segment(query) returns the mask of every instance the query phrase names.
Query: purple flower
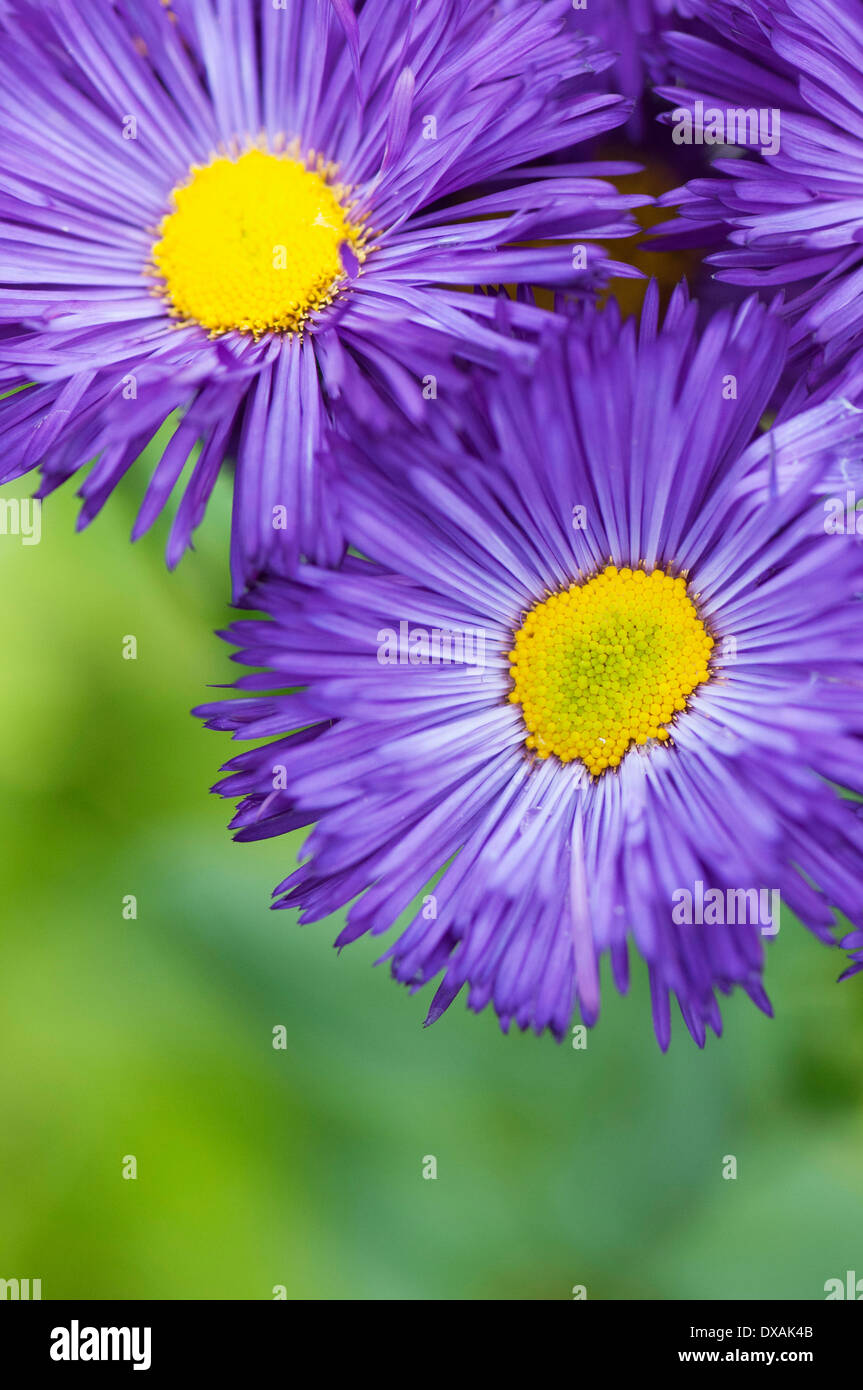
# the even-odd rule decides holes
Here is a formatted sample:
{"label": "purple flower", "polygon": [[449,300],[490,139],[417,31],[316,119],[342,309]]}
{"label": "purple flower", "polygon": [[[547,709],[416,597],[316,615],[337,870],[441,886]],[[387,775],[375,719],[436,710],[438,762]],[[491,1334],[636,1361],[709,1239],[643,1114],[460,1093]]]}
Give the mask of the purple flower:
{"label": "purple flower", "polygon": [[611,89],[620,92],[635,103],[629,126],[631,139],[641,141],[644,137],[644,115],[641,106],[648,82],[659,82],[665,73],[666,59],[660,43],[660,33],[671,23],[674,13],[688,14],[691,0],[575,0],[573,22],[577,26],[599,38],[604,48],[615,54],[615,64],[608,72],[607,81]]}
{"label": "purple flower", "polygon": [[[530,329],[541,317],[531,301],[507,307],[497,296],[463,293],[464,285],[517,283],[592,289],[616,269],[599,246],[572,253],[586,239],[630,234],[628,210],[646,199],[622,197],[594,174],[617,173],[617,165],[534,167],[531,162],[619,125],[629,113],[623,99],[602,93],[596,77],[613,59],[572,27],[570,0],[426,0],[307,0],[282,6],[251,0],[68,0],[60,6],[8,0],[0,10],[0,163],[2,170],[0,389],[7,392],[2,414],[3,481],[39,466],[43,496],[96,458],[81,488],[85,526],[166,420],[172,422],[134,527],[134,538],[151,526],[188,470],[166,554],[173,566],[189,544],[225,460],[236,461],[231,568],[238,588],[261,572],[289,572],[301,555],[327,565],[339,560],[344,542],[315,455],[341,397],[370,417],[386,402],[420,419],[427,393],[453,379],[455,358],[491,363],[500,359],[499,323]],[[502,348],[515,363],[530,351],[518,332]]]}
{"label": "purple flower", "polygon": [[[778,313],[752,298],[735,313],[721,310],[699,337],[695,306],[679,288],[660,328],[656,287],[651,285],[640,325],[586,307],[564,332],[555,320],[535,373],[482,378],[470,409],[450,420],[442,404],[434,437],[393,428],[379,442],[334,440],[348,534],[357,550],[338,572],[308,566],[293,579],[264,582],[244,603],[267,616],[240,621],[224,636],[241,647],[235,660],[264,670],[240,678],[243,698],[221,699],[196,712],[240,740],[271,740],[232,759],[217,792],[243,799],[233,822],[239,840],[257,840],[313,824],[300,867],[276,889],[276,908],[300,907],[306,922],[349,907],[338,945],[386,930],[407,910],[412,918],[386,954],[395,978],[415,989],[444,972],[428,1016],[435,1020],[464,986],[472,1009],[492,1003],[503,1025],[565,1034],[576,1002],[588,1025],[598,1018],[600,957],[607,952],[616,986],[627,990],[630,945],[648,962],[658,1042],[668,1046],[672,993],[697,1044],[722,1026],[716,994],[740,985],[763,1010],[762,935],[775,934],[779,899],[829,943],[834,907],[861,921],[863,824],[835,786],[863,791],[863,630],[861,545],[828,530],[816,484],[860,462],[860,413],[839,402],[820,405],[762,435],[758,423],[783,368],[787,329]],[[708,891],[730,904],[721,924],[703,908]]]}
{"label": "purple flower", "polygon": [[[703,102],[699,116],[706,144],[746,145],[745,158],[716,158],[712,167],[718,177],[696,179],[660,201],[679,208],[679,219],[656,230],[667,233],[657,245],[694,244],[721,246],[709,259],[719,278],[746,287],[785,287],[792,321],[792,362],[806,369],[811,389],[828,388],[832,375],[852,364],[855,379],[863,369],[863,117],[863,4],[856,0],[690,0],[698,21],[696,32],[666,34],[665,41],[676,85],[659,90],[682,113]],[[721,112],[726,129],[712,115]]]}
{"label": "purple flower", "polygon": [[839,944],[850,953],[851,962],[839,977],[840,981],[850,978],[863,970],[863,931],[858,930],[846,935]]}

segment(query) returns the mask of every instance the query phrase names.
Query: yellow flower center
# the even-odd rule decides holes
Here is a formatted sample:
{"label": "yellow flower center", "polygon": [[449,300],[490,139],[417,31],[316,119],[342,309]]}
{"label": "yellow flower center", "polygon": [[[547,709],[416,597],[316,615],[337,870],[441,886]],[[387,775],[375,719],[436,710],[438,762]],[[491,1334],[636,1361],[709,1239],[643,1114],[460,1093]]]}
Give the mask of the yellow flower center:
{"label": "yellow flower center", "polygon": [[345,190],[328,182],[328,169],[320,163],[312,169],[292,154],[274,154],[254,147],[236,158],[217,157],[206,166],[193,166],[189,181],[172,192],[172,211],[162,220],[152,254],[174,314],[218,333],[234,329],[258,336],[267,331],[297,332],[308,316],[329,302],[346,275],[340,251],[346,246],[361,260],[363,229],[350,219]]}
{"label": "yellow flower center", "polygon": [[708,666],[714,642],[701,621],[683,578],[673,578],[661,570],[646,571],[610,566],[591,579],[550,597],[531,608],[516,636],[510,671],[514,684],[509,700],[520,705],[528,734],[525,744],[543,759],[555,754],[564,764],[579,758],[594,776],[619,764],[630,745],[670,739],[666,724],[686,706],[687,697],[711,675]]}

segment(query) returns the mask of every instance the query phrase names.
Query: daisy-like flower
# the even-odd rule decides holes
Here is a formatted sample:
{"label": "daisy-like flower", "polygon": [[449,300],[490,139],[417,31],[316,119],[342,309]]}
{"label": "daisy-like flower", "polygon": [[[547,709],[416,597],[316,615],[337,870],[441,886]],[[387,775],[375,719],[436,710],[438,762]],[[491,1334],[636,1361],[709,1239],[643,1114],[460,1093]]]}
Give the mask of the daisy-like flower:
{"label": "daisy-like flower", "polygon": [[[289,572],[300,555],[328,565],[339,559],[343,539],[315,457],[320,438],[342,396],[370,416],[384,399],[418,419],[429,397],[452,381],[454,357],[482,363],[499,359],[498,319],[528,329],[540,312],[531,305],[463,291],[465,286],[516,283],[592,287],[618,268],[585,239],[629,234],[628,200],[595,176],[616,167],[530,164],[625,121],[627,103],[600,90],[596,77],[613,59],[572,26],[570,0],[363,0],[169,0],[71,0],[49,5],[10,0],[0,8],[0,361],[2,481],[39,466],[43,496],[96,458],[82,485],[81,525],[89,522],[156,432],[172,421],[132,534],[147,531],[186,472],[166,557],[173,566],[189,544],[224,460],[236,461],[231,564],[238,587],[262,571]],[[517,332],[504,350],[516,361],[529,350]]]}
{"label": "daisy-like flower", "polygon": [[604,47],[615,53],[615,64],[609,71],[607,80],[614,89],[633,101],[634,109],[629,122],[629,134],[634,141],[644,138],[644,115],[641,106],[648,84],[659,81],[663,75],[666,58],[660,43],[660,34],[671,22],[675,14],[688,15],[690,0],[577,0],[575,23],[600,38]]}
{"label": "daisy-like flower", "polygon": [[808,386],[822,389],[838,371],[853,363],[858,390],[863,384],[863,122],[863,0],[689,0],[698,21],[696,32],[665,35],[675,85],[659,89],[680,110],[693,110],[700,101],[706,147],[729,142],[729,126],[715,121],[716,111],[733,117],[732,138],[747,147],[745,158],[716,158],[712,167],[718,177],[700,178],[660,200],[679,209],[679,219],[658,230],[666,235],[657,245],[722,245],[709,259],[719,278],[738,285],[786,289],[792,321],[792,361],[808,370]]}
{"label": "daisy-like flower", "polygon": [[[752,298],[737,312],[721,311],[699,339],[695,305],[678,289],[661,328],[651,286],[639,329],[610,305],[546,343],[534,376],[498,377],[479,387],[475,410],[432,438],[394,433],[373,447],[337,440],[349,533],[358,551],[338,572],[309,566],[293,580],[265,582],[245,602],[267,617],[239,621],[225,636],[242,648],[234,659],[260,669],[237,682],[246,695],[205,705],[198,714],[240,740],[272,740],[236,756],[216,791],[243,799],[233,823],[240,840],[255,840],[313,824],[299,869],[276,889],[276,908],[300,907],[308,922],[350,905],[338,945],[385,930],[411,906],[415,915],[386,954],[396,979],[417,988],[443,972],[428,1018],[436,1019],[464,986],[471,1009],[492,1003],[502,1023],[564,1036],[576,1002],[589,1025],[600,1012],[600,958],[607,953],[617,988],[627,990],[631,945],[649,965],[656,1035],[668,1044],[672,994],[697,1044],[722,1026],[716,994],[740,985],[763,1010],[762,936],[775,934],[779,899],[828,942],[836,907],[858,924],[863,914],[863,822],[835,787],[863,790],[863,553],[850,539],[828,532],[813,484],[859,454],[860,414],[842,403],[818,406],[763,435],[758,422],[782,372],[787,329],[778,313]],[[699,910],[717,894],[725,916]]]}
{"label": "daisy-like flower", "polygon": [[843,948],[849,951],[852,961],[839,977],[840,981],[851,977],[863,971],[863,932],[857,931],[849,934],[842,940],[841,944]]}

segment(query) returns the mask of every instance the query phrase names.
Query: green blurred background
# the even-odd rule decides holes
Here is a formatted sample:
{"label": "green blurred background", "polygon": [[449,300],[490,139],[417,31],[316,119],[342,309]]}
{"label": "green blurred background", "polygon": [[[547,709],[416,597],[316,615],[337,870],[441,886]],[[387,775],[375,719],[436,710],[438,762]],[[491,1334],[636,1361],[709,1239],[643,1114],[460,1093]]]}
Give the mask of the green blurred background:
{"label": "green blurred background", "polygon": [[[268,910],[269,891],[294,865],[299,839],[236,846],[225,829],[230,807],[206,790],[235,746],[191,720],[187,711],[237,672],[212,630],[226,621],[229,484],[224,478],[193,553],[169,576],[162,565],[167,522],[133,548],[127,538],[150,468],[143,460],[89,531],[75,536],[76,501],[70,486],[44,504],[41,545],[0,535],[0,714],[3,728],[0,1139],[0,1277],[41,1278],[43,1298],[268,1299],[281,1284],[291,1299],[570,1299],[573,1285],[586,1285],[588,1299],[823,1298],[825,1280],[863,1269],[863,978],[835,985],[843,960],[788,921],[769,951],[767,982],[778,1017],[769,1022],[742,996],[723,1005],[727,1036],[699,1054],[677,1018],[670,1053],[663,1058],[654,1042],[643,973],[625,1001],[606,987],[603,1014],[584,1052],[545,1038],[500,1035],[492,1015],[469,1016],[460,1001],[433,1029],[422,1029],[425,1005],[372,967],[382,943],[363,941],[335,956],[336,921],[299,929],[295,914]],[[121,659],[124,635],[137,636],[138,660]],[[723,1156],[737,1156],[738,1180],[722,1180]],[[123,895],[137,895],[137,920],[123,920]],[[138,1179],[122,1179],[124,1155],[137,1157]],[[422,1179],[424,1156],[436,1156],[438,1179]],[[287,1049],[272,1048],[275,1026],[287,1029]]]}

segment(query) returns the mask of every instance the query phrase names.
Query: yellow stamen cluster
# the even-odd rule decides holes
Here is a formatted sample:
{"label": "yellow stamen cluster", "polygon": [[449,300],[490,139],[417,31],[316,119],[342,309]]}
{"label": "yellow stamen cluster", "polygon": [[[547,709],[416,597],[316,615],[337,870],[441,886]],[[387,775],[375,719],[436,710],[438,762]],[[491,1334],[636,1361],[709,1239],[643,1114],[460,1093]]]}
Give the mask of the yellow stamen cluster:
{"label": "yellow stamen cluster", "polygon": [[343,200],[346,191],[329,183],[325,166],[311,168],[292,154],[272,153],[254,147],[236,158],[218,157],[206,166],[193,166],[189,181],[172,192],[172,210],[162,221],[152,255],[174,315],[197,322],[216,334],[235,329],[258,336],[267,331],[297,332],[309,315],[329,302],[346,275],[340,252],[345,245],[361,260],[363,231],[351,218]]}
{"label": "yellow stamen cluster", "polygon": [[579,758],[594,776],[619,764],[631,744],[643,745],[652,739],[667,741],[671,735],[665,725],[686,706],[687,697],[710,676],[708,663],[714,643],[700,619],[683,578],[673,578],[661,570],[646,571],[610,565],[592,579],[555,594],[532,608],[515,637],[510,670],[514,685],[508,700],[520,705],[528,734],[525,744],[543,759],[555,754],[564,764]]}

